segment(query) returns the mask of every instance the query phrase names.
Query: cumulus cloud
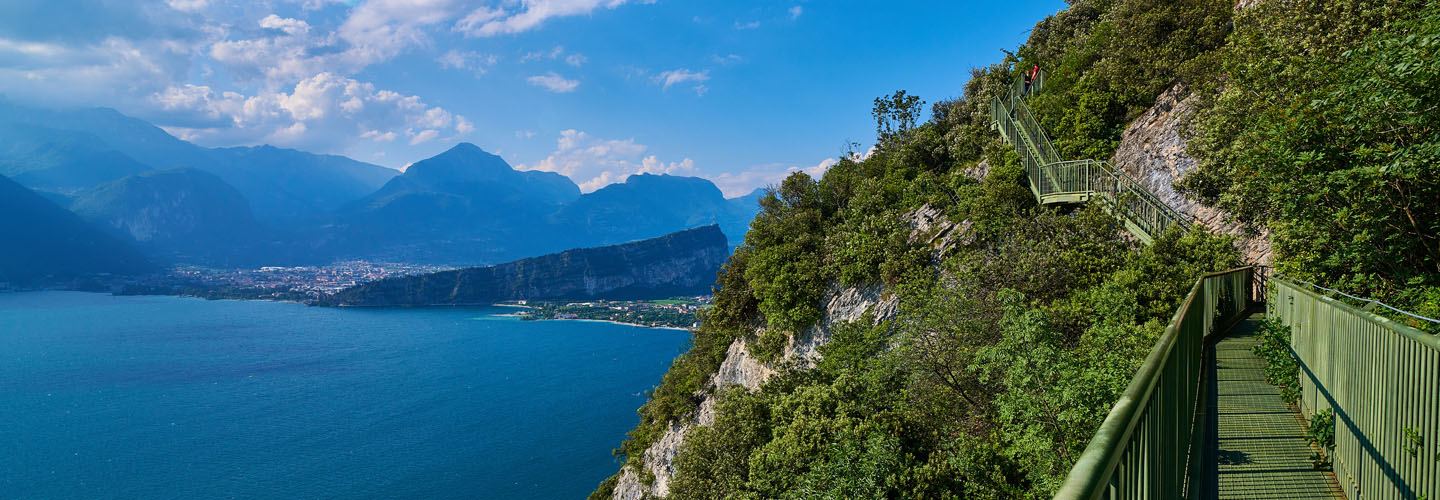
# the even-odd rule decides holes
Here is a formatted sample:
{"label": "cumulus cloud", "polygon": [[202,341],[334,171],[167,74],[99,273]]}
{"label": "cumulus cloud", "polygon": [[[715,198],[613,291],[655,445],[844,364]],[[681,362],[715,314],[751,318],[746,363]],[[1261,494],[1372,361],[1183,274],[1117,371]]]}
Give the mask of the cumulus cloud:
{"label": "cumulus cloud", "polygon": [[349,44],[343,55],[347,63],[363,66],[391,59],[410,47],[428,42],[425,28],[450,18],[458,6],[456,0],[370,0],[353,9],[349,16],[335,34]]}
{"label": "cumulus cloud", "polygon": [[352,74],[372,65],[390,60],[410,49],[430,42],[426,29],[452,17],[459,8],[456,0],[370,0],[353,8],[334,32],[318,30],[304,20],[270,14],[250,26],[241,25],[226,31],[224,39],[209,46],[208,55],[227,69],[239,81],[262,80],[271,88],[285,86],[323,71]]}
{"label": "cumulus cloud", "polygon": [[711,178],[727,197],[733,197],[745,195],[757,188],[777,185],[787,177],[796,172],[803,172],[817,179],[833,165],[839,162],[836,158],[828,158],[810,166],[803,166],[775,163],[753,166],[743,171],[736,173],[722,173]]}
{"label": "cumulus cloud", "polygon": [[553,72],[550,72],[544,75],[538,75],[527,78],[527,82],[535,86],[543,88],[551,92],[558,93],[565,93],[572,92],[578,88],[580,81],[567,79]]}
{"label": "cumulus cloud", "polygon": [[171,87],[151,96],[152,103],[177,121],[197,124],[193,126],[166,128],[182,138],[209,145],[255,144],[261,143],[342,152],[349,144],[359,141],[390,143],[403,134],[412,146],[434,139],[446,132],[461,136],[474,128],[464,117],[441,108],[427,105],[419,97],[376,88],[373,84],[330,73],[322,73],[301,81],[290,91],[263,91],[252,96],[230,91],[217,91],[207,86],[188,84]]}
{"label": "cumulus cloud", "polygon": [[642,173],[682,175],[695,175],[699,173],[691,159],[687,158],[677,162],[664,162],[655,155],[646,155],[647,146],[637,143],[633,138],[622,140],[597,138],[582,131],[571,129],[563,131],[557,141],[557,148],[544,159],[533,164],[520,164],[516,168],[524,170],[539,170],[559,173],[570,178],[578,184],[583,192],[591,192],[613,183],[622,182],[631,175]]}
{"label": "cumulus cloud", "polygon": [[[667,90],[673,85],[689,82],[704,82],[710,79],[708,70],[696,72],[681,68],[662,72],[651,79],[656,83],[661,85],[663,90]],[[703,94],[703,90],[698,92]]]}
{"label": "cumulus cloud", "polygon": [[[614,9],[629,2],[629,0],[527,0],[523,2],[505,2],[499,7],[482,6],[472,11],[455,24],[454,29],[468,37],[490,37],[499,35],[520,33],[537,28],[548,19],[587,14],[599,8]],[[655,0],[642,0],[638,3],[652,4]]]}
{"label": "cumulus cloud", "polygon": [[799,18],[803,12],[803,7],[798,5],[789,8],[788,12],[790,19],[794,20]]}
{"label": "cumulus cloud", "polygon": [[190,68],[189,42],[173,39],[134,40],[113,36],[91,43],[72,44],[0,38],[0,92],[10,98],[37,104],[69,105],[103,103],[110,106],[123,106],[141,96],[160,90],[185,77]]}

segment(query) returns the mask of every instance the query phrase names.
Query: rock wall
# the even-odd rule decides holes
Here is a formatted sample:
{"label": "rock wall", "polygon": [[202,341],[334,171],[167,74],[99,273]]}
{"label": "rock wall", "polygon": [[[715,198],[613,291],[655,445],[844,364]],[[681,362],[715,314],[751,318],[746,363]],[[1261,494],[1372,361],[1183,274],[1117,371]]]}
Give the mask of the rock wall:
{"label": "rock wall", "polygon": [[1230,220],[1229,214],[1217,208],[1206,206],[1176,190],[1175,183],[1197,167],[1198,162],[1186,153],[1185,125],[1194,114],[1198,98],[1192,95],[1183,83],[1178,83],[1157,97],[1156,104],[1131,123],[1123,133],[1121,142],[1110,162],[1119,169],[1132,177],[1171,207],[1194,218],[1213,232],[1237,236],[1236,244],[1247,263],[1269,264],[1272,256],[1268,230],[1259,234],[1248,234],[1244,227]]}
{"label": "rock wall", "polygon": [[822,357],[817,348],[828,342],[832,328],[836,325],[857,320],[869,312],[877,323],[893,318],[897,314],[898,298],[890,294],[879,284],[861,287],[843,287],[835,283],[826,293],[824,299],[826,306],[818,323],[790,340],[781,359],[773,364],[761,362],[752,356],[744,339],[737,339],[730,346],[720,368],[712,377],[710,386],[697,413],[685,422],[673,422],[667,432],[643,453],[643,466],[647,475],[653,477],[653,482],[647,486],[638,472],[629,467],[622,468],[613,496],[617,500],[639,500],[647,496],[663,497],[669,494],[669,483],[674,473],[674,461],[687,433],[696,426],[709,426],[714,420],[716,390],[732,387],[740,387],[752,391],[759,389],[763,383],[782,369],[807,369]]}

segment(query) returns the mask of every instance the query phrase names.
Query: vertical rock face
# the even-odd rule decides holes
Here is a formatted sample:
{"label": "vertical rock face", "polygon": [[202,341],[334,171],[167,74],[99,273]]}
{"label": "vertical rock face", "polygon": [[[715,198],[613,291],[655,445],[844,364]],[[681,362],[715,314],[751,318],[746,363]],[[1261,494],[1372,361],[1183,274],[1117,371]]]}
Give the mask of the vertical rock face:
{"label": "vertical rock face", "polygon": [[1269,264],[1272,256],[1268,231],[1255,235],[1248,234],[1240,224],[1231,221],[1228,213],[1217,208],[1207,206],[1176,191],[1175,183],[1197,167],[1198,162],[1186,153],[1186,140],[1183,134],[1183,126],[1194,114],[1197,100],[1183,84],[1177,84],[1159,96],[1155,105],[1130,124],[1123,133],[1121,142],[1111,162],[1119,169],[1132,177],[1171,207],[1194,218],[1213,232],[1237,236],[1236,244],[1247,263]]}
{"label": "vertical rock face", "polygon": [[731,387],[740,387],[753,392],[785,365],[803,369],[811,367],[821,356],[817,349],[829,341],[832,328],[838,324],[858,320],[868,312],[872,313],[876,323],[892,318],[897,314],[898,298],[885,293],[884,287],[878,284],[862,287],[842,287],[837,284],[830,288],[823,299],[827,306],[817,324],[791,339],[781,360],[773,364],[760,362],[750,354],[745,340],[737,339],[731,345],[721,366],[711,378],[711,391],[706,395],[695,415],[683,422],[672,422],[667,432],[642,453],[644,473],[654,479],[648,486],[639,473],[630,467],[623,468],[618,479],[613,498],[617,500],[638,500],[648,497],[663,497],[669,494],[669,483],[674,473],[674,462],[688,432],[694,427],[711,425],[715,417],[715,391]]}

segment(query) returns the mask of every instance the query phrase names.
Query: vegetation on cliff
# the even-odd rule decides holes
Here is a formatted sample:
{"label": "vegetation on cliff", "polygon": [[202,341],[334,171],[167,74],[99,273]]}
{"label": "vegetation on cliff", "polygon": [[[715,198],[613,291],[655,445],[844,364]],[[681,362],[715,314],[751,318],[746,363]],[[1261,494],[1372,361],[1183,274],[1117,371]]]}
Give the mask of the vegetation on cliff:
{"label": "vegetation on cliff", "polygon": [[[1224,80],[1213,82],[1196,123],[1190,152],[1201,160],[1201,167],[1185,184],[1193,193],[1231,212],[1242,222],[1271,229],[1277,267],[1281,272],[1355,294],[1368,295],[1433,317],[1440,316],[1440,166],[1440,3],[1419,1],[1338,0],[1330,2],[1266,2],[1236,15],[1234,36],[1222,55]],[[1414,327],[1434,327],[1429,323],[1413,322]]]}
{"label": "vegetation on cliff", "polygon": [[[844,157],[819,180],[796,173],[766,196],[752,230],[720,275],[714,309],[705,316],[689,352],[677,359],[640,413],[640,423],[618,451],[641,478],[643,453],[675,423],[692,417],[707,394],[718,399],[712,425],[692,427],[678,451],[669,490],[671,499],[848,498],[1048,498],[1059,485],[1198,275],[1241,264],[1230,239],[1201,231],[1167,234],[1144,247],[1123,236],[1116,220],[1093,205],[1069,212],[1035,205],[1014,155],[989,128],[988,102],[1034,62],[1050,70],[1046,88],[1032,106],[1065,157],[1109,157],[1126,125],[1179,79],[1213,94],[1197,127],[1205,166],[1194,188],[1255,227],[1275,230],[1280,269],[1328,279],[1350,276],[1316,247],[1303,252],[1285,250],[1314,226],[1328,223],[1325,245],[1346,240],[1344,264],[1389,269],[1377,293],[1434,278],[1435,217],[1413,200],[1435,200],[1435,178],[1414,177],[1432,159],[1433,119],[1433,95],[1433,50],[1434,16],[1406,3],[1385,3],[1398,10],[1366,15],[1357,1],[1334,11],[1318,2],[1280,2],[1235,16],[1231,1],[1096,0],[1071,2],[1070,8],[1038,24],[1029,41],[997,65],[975,70],[960,99],[935,103],[929,121],[920,122],[921,101],[902,92],[875,100],[878,146],[869,157]],[[1282,25],[1307,22],[1293,10],[1353,19],[1339,24],[1394,20],[1347,40],[1364,41],[1333,68],[1362,82],[1288,100],[1256,102],[1249,112],[1226,111],[1225,95],[1278,85],[1284,74],[1234,75],[1263,54],[1236,47],[1265,38],[1324,32],[1323,25],[1294,30],[1249,27],[1260,16]],[[782,354],[790,337],[816,323],[826,287],[878,282],[901,297],[899,316],[874,327],[864,320],[834,328],[816,367],[786,370]],[[780,362],[781,370],[757,391],[706,387],[735,339],[744,339],[755,358]],[[952,222],[968,221],[966,243],[932,261],[931,248],[916,243],[902,215],[924,205],[941,209]],[[1376,113],[1387,118],[1340,142],[1324,138],[1345,133],[1339,123],[1304,123],[1291,113],[1326,98],[1348,102],[1322,111],[1351,119]],[[1401,92],[1371,94],[1386,77],[1373,60],[1431,72]],[[1255,134],[1275,151],[1220,147],[1225,133],[1239,140]],[[1372,178],[1347,171],[1361,154],[1376,159]],[[1312,157],[1279,141],[1330,141]],[[1430,215],[1417,230],[1397,228],[1405,211]],[[1347,209],[1360,191],[1386,205]],[[1335,203],[1311,206],[1318,193],[1298,193],[1309,182]],[[591,498],[609,498],[618,481],[611,477]],[[1264,210],[1251,210],[1235,199],[1257,195]],[[1322,159],[1329,170],[1286,173]],[[1409,99],[1397,110],[1381,110],[1381,99]],[[982,160],[990,168],[981,180],[971,177]],[[1286,130],[1319,127],[1308,136]],[[1364,254],[1361,245],[1390,247]]]}

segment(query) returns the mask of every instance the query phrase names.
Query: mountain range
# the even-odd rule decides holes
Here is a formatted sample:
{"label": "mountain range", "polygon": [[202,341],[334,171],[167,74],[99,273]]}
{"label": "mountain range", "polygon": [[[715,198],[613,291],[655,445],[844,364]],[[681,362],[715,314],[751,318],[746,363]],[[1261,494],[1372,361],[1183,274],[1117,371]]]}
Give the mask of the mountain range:
{"label": "mountain range", "polygon": [[458,266],[491,264],[573,248],[602,246],[649,238],[703,225],[718,224],[732,246],[740,243],[757,210],[760,191],[728,200],[712,182],[701,178],[642,174],[583,195],[571,179],[552,172],[515,170],[500,157],[467,142],[411,165],[404,172],[343,157],[272,147],[206,148],[184,141],[145,121],[105,108],[66,110],[30,108],[0,101],[0,173],[54,204],[67,208],[112,238],[140,250],[154,262],[231,266],[323,264],[344,258]]}

